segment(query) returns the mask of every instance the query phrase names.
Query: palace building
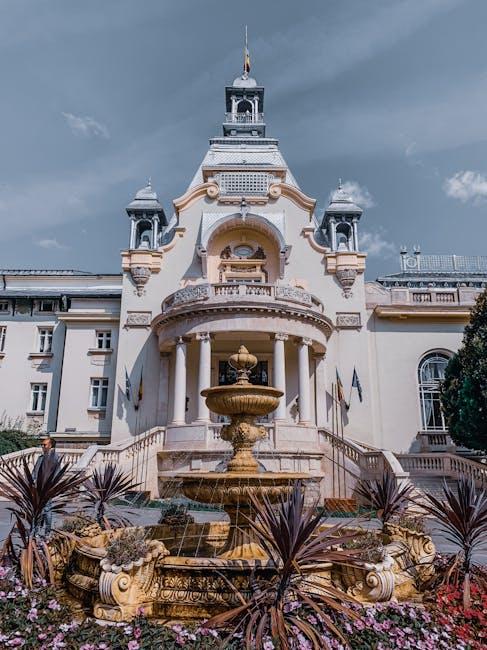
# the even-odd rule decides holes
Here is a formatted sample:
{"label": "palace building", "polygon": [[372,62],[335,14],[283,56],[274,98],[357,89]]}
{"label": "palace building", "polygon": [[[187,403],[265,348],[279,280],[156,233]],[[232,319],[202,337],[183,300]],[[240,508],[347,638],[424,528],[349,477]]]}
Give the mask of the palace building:
{"label": "palace building", "polygon": [[0,413],[58,436],[64,443],[124,445],[149,431],[158,430],[157,471],[163,474],[177,469],[208,470],[220,465],[229,447],[218,437],[221,424],[208,410],[200,391],[212,385],[232,383],[236,376],[226,360],[242,344],[260,359],[250,379],[255,383],[274,385],[285,393],[277,410],[264,421],[269,435],[259,448],[259,460],[268,469],[297,470],[326,475],[325,438],[330,431],[367,449],[377,448],[410,455],[438,442],[450,446],[439,403],[438,385],[450,355],[458,349],[476,295],[487,286],[487,258],[401,252],[400,271],[365,282],[366,254],[360,250],[360,227],[367,217],[339,185],[324,213],[316,211],[316,201],[298,184],[281,153],[278,140],[267,134],[263,87],[245,73],[225,89],[225,112],[222,134],[211,138],[208,150],[186,190],[166,213],[150,181],[126,207],[127,249],[122,252],[121,274],[98,274],[94,271],[0,270]]}

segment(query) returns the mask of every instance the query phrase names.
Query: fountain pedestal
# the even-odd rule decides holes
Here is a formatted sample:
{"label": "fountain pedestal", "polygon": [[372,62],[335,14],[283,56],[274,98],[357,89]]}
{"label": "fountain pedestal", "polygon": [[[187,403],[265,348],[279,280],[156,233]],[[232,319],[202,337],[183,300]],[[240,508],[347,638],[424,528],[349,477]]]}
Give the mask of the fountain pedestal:
{"label": "fountain pedestal", "polygon": [[222,428],[221,438],[232,444],[233,453],[225,472],[198,472],[179,474],[175,477],[182,481],[182,490],[187,497],[197,501],[223,506],[230,519],[230,531],[226,544],[217,557],[232,560],[268,559],[267,555],[255,538],[250,522],[254,517],[251,495],[260,501],[265,497],[271,502],[276,502],[291,490],[294,481],[310,478],[306,473],[261,472],[253,451],[254,444],[266,436],[266,429],[255,422],[257,417],[267,415],[276,409],[284,392],[272,387],[252,385],[249,380],[249,372],[257,363],[257,359],[242,345],[238,352],[230,357],[229,363],[237,372],[236,384],[209,388],[202,391],[209,409],[215,413],[230,416],[231,422]]}

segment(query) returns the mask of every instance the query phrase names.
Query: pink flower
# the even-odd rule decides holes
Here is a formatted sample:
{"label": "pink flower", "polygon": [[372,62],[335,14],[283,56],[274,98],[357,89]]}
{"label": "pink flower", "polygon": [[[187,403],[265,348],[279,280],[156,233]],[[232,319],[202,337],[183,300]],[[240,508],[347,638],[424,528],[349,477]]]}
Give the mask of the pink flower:
{"label": "pink flower", "polygon": [[48,608],[54,611],[59,611],[61,608],[61,606],[56,599],[51,599],[48,603]]}
{"label": "pink flower", "polygon": [[31,622],[34,622],[38,617],[38,610],[34,607],[32,607],[28,613],[27,615],[27,619]]}
{"label": "pink flower", "polygon": [[131,640],[128,644],[127,649],[130,650],[139,650],[140,646],[139,643],[135,640]]}

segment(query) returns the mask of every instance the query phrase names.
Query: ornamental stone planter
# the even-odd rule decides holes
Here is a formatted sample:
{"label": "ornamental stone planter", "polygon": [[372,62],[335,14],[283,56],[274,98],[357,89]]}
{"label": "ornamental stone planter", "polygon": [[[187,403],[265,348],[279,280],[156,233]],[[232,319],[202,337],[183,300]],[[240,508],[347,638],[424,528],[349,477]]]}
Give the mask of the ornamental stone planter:
{"label": "ornamental stone planter", "polygon": [[436,549],[431,537],[425,533],[409,529],[395,524],[389,523],[386,528],[386,533],[390,541],[403,543],[407,547],[411,565],[415,567],[420,583],[426,582],[433,575],[435,570],[433,563],[436,553]]}
{"label": "ornamental stone planter", "polygon": [[395,583],[394,566],[394,558],[385,551],[383,555],[383,559],[379,562],[375,563],[364,561],[362,566],[346,565],[341,565],[334,570],[334,581],[336,585],[341,587],[348,594],[354,597],[361,602],[382,602],[389,601],[393,596]]}
{"label": "ornamental stone planter", "polygon": [[101,560],[100,564],[101,570],[99,580],[99,596],[94,605],[94,614],[96,618],[109,621],[126,621],[132,619],[142,609],[147,616],[152,615],[154,602],[157,592],[157,585],[154,586],[156,563],[164,558],[169,552],[160,540],[152,540],[148,542],[149,549],[146,555],[138,559],[122,565],[112,564],[106,558]]}

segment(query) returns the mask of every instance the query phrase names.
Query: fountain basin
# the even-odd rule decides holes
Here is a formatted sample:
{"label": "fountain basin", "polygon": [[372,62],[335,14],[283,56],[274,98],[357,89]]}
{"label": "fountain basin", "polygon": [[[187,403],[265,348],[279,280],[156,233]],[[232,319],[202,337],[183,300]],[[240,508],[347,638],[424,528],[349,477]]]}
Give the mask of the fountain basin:
{"label": "fountain basin", "polygon": [[289,493],[295,481],[309,479],[309,475],[304,473],[270,472],[262,472],[252,473],[231,471],[233,472],[190,472],[177,474],[175,478],[182,481],[181,487],[185,496],[195,501],[225,506],[249,506],[251,494],[261,502],[264,496],[274,503],[282,495]]}
{"label": "fountain basin", "polygon": [[275,388],[264,386],[258,386],[250,384],[238,384],[214,387],[203,390],[200,394],[206,398],[206,403],[209,409],[214,412],[223,415],[231,415],[243,414],[250,416],[263,416],[268,414],[275,410],[279,404],[279,400],[282,396],[283,392]]}
{"label": "fountain basin", "polygon": [[260,503],[265,498],[274,503],[291,492],[294,483],[299,480],[306,481],[310,476],[304,473],[264,472],[229,471],[227,472],[197,472],[176,474],[175,478],[181,481],[181,488],[186,497],[196,501],[223,506],[230,519],[230,526],[227,541],[218,554],[219,558],[231,560],[268,560],[267,554],[257,541],[250,522],[255,516],[251,495]]}

